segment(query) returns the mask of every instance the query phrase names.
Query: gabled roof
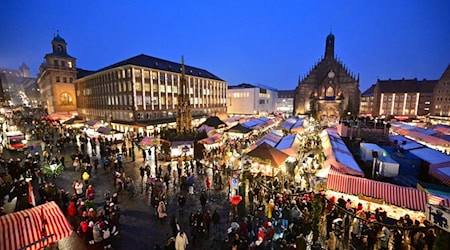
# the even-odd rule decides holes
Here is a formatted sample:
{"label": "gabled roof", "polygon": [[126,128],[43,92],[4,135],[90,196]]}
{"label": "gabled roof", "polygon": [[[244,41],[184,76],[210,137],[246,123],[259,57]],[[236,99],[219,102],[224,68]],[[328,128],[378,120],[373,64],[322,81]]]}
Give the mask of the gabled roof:
{"label": "gabled roof", "polygon": [[372,87],[370,87],[360,95],[363,97],[369,97],[374,95],[373,92],[376,85],[374,84],[372,85],[370,86]]}
{"label": "gabled roof", "polygon": [[433,93],[433,90],[438,81],[439,80],[429,80],[423,79],[425,80],[420,81],[416,79],[406,79],[394,80],[388,79],[390,80],[378,80],[377,83],[379,89],[381,93],[418,93],[416,92],[425,93]]}
{"label": "gabled roof", "polygon": [[450,79],[450,64],[449,64],[444,72],[440,78],[440,80],[449,79]]}
{"label": "gabled roof", "polygon": [[240,83],[242,84],[232,86],[228,86],[228,89],[239,89],[254,88],[258,88],[260,87],[247,83]]}
{"label": "gabled roof", "polygon": [[[181,64],[150,56],[143,54],[139,54],[141,55],[135,56],[130,58],[111,65],[100,69],[95,72],[95,73],[114,68],[127,65],[132,65],[161,70],[173,72],[177,73],[181,73]],[[186,65],[185,66],[185,74],[188,75],[207,78],[220,81],[225,81],[220,78],[206,70]]]}
{"label": "gabled roof", "polygon": [[253,130],[249,128],[242,125],[243,124],[238,123],[238,124],[232,127],[225,132],[240,133],[245,134],[250,132]]}

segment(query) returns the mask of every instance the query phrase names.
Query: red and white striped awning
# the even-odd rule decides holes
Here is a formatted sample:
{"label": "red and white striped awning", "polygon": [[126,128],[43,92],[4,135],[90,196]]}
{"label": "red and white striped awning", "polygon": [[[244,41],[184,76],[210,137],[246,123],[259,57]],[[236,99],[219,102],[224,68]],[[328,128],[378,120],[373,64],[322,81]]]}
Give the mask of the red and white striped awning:
{"label": "red and white striped awning", "polygon": [[344,174],[342,171],[332,167],[328,173],[327,188],[337,191],[354,195],[362,194],[368,196],[379,199],[383,199],[385,202],[402,207],[420,211],[425,211],[428,199],[426,193],[418,189],[394,185],[395,184],[386,183],[358,177]]}
{"label": "red and white striped awning", "polygon": [[5,215],[0,217],[0,249],[5,250],[11,250],[24,249],[31,250],[40,249],[64,238],[69,236],[72,232],[71,226],[60,209],[55,202],[51,202],[25,210]]}

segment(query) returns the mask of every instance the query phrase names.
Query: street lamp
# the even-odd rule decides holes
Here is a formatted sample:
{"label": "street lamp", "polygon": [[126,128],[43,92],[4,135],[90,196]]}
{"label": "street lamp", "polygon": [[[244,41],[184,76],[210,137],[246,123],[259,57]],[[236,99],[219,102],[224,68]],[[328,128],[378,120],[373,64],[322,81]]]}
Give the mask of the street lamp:
{"label": "street lamp", "polygon": [[375,179],[375,170],[378,157],[378,152],[376,151],[372,151],[373,161],[372,175],[372,179]]}

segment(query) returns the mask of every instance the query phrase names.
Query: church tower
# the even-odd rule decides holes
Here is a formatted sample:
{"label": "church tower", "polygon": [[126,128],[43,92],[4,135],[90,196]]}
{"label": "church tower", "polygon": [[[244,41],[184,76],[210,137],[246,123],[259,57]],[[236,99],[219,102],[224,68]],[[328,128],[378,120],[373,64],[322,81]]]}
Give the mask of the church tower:
{"label": "church tower", "polygon": [[187,82],[185,74],[184,56],[182,56],[182,63],[181,68],[182,74],[180,82],[180,89],[178,95],[178,102],[176,122],[177,129],[177,133],[180,135],[187,134],[191,133],[192,127],[192,117],[190,101],[189,92],[189,85]]}
{"label": "church tower", "polygon": [[325,57],[326,58],[334,58],[334,35],[330,32],[331,33],[327,36],[326,40]]}
{"label": "church tower", "polygon": [[68,112],[77,110],[75,87],[72,81],[76,80],[77,73],[76,68],[76,59],[67,53],[67,42],[57,33],[51,42],[52,48],[52,52],[44,56],[45,60],[40,67],[40,72],[38,76],[38,85],[40,89],[43,107],[47,108],[47,112],[50,114],[57,112]]}
{"label": "church tower", "polygon": [[319,62],[315,63],[311,70],[304,76],[299,78],[297,87],[295,91],[294,104],[294,115],[310,115],[324,121],[334,122],[338,120],[343,116],[356,116],[359,112],[359,101],[360,97],[359,82],[359,75],[353,73],[335,56],[334,47],[335,37],[331,32],[326,38],[325,51],[324,56]]}

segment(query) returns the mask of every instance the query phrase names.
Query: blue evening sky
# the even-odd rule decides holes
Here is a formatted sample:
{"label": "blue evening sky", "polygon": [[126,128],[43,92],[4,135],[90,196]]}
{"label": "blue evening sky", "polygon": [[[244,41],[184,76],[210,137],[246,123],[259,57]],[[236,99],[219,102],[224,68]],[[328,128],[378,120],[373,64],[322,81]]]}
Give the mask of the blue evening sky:
{"label": "blue evening sky", "polygon": [[450,62],[450,0],[425,1],[414,0],[396,1],[387,0],[373,1],[324,1],[302,0],[267,1],[263,0],[193,1],[83,0],[72,1],[50,0],[39,1],[11,0],[2,0],[0,4],[0,67],[17,68],[24,61],[35,76],[45,54],[51,51],[50,42],[57,29],[68,44],[68,53],[77,58],[77,67],[95,70],[142,53],[168,60],[179,62],[184,54],[186,64],[205,69],[234,85],[244,82],[262,84],[278,89],[295,89],[299,75],[303,77],[324,54],[325,40],[331,28],[335,37],[335,53],[352,72],[360,74],[362,92],[379,78],[417,78],[438,79]]}

